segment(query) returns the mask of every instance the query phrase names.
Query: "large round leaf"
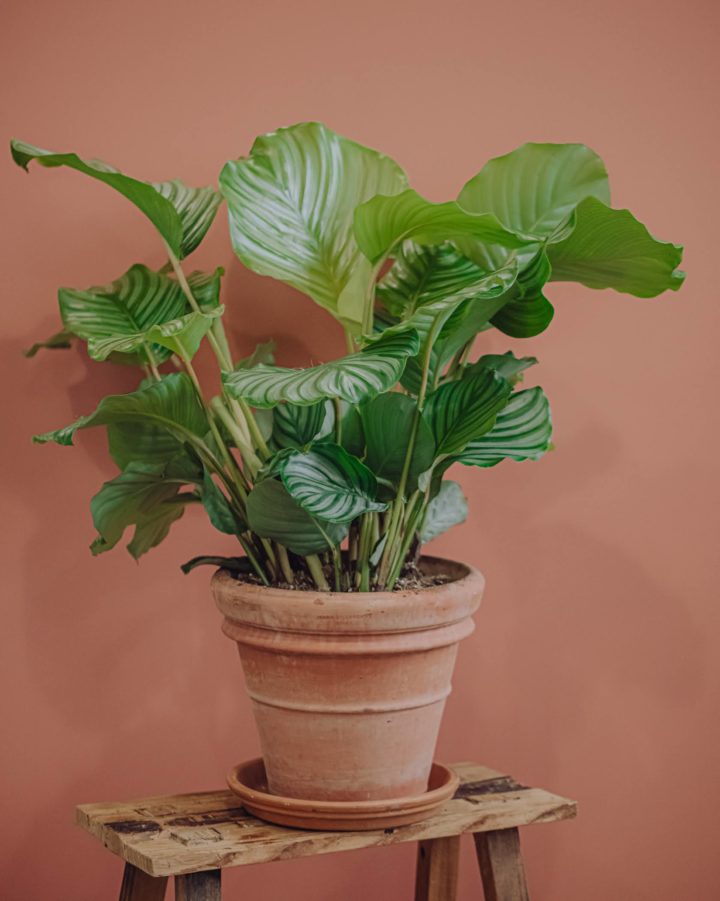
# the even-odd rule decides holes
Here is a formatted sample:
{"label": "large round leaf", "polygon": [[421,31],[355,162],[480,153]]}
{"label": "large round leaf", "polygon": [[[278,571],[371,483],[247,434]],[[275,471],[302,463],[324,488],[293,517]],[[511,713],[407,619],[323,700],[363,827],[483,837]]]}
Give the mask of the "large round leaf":
{"label": "large round leaf", "polygon": [[310,405],[324,399],[338,398],[354,404],[388,390],[395,385],[403,371],[407,357],[417,353],[419,346],[418,334],[410,329],[380,339],[358,352],[337,360],[305,369],[289,369],[281,367],[259,365],[247,370],[240,370],[222,375],[229,394],[244,399],[256,407],[271,407],[285,401],[301,405]]}
{"label": "large round leaf", "polygon": [[590,195],[609,205],[610,197],[606,169],[601,159],[586,146],[579,144],[528,143],[506,155],[490,160],[476,176],[466,183],[457,198],[462,207],[475,213],[493,213],[506,227],[529,235],[546,236],[551,234],[572,212],[580,201]]}
{"label": "large round leaf", "polygon": [[[417,403],[407,395],[393,392],[378,396],[362,406],[360,411],[367,450],[365,462],[377,477],[397,485],[403,471],[409,439],[417,412]],[[417,427],[414,449],[408,473],[408,488],[411,492],[417,485],[417,477],[432,465],[435,452],[435,444],[432,432],[424,418],[420,417]]]}
{"label": "large round leaf", "polygon": [[247,507],[248,522],[251,530],[258,535],[278,542],[296,554],[307,555],[319,553],[339,544],[347,534],[348,528],[347,524],[341,524],[322,522],[316,519],[294,500],[280,481],[273,479],[268,479],[255,486],[248,496]]}
{"label": "large round leaf", "polygon": [[387,505],[376,501],[377,483],[374,475],[362,462],[338,445],[332,444],[317,444],[306,452],[295,454],[289,457],[282,468],[282,481],[290,495],[310,514],[326,522],[342,523],[350,521],[363,513],[383,511]]}
{"label": "large round leaf", "polygon": [[[220,176],[220,189],[228,203],[232,245],[243,263],[254,271],[287,282],[310,296],[319,304],[358,329],[364,321],[368,284],[371,273],[365,266],[358,284],[353,284],[354,299],[348,298],[346,290],[363,259],[352,232],[353,214],[357,205],[377,194],[395,194],[406,186],[406,176],[397,164],[384,155],[339,136],[319,123],[304,123],[257,138],[248,157],[227,163]],[[345,293],[343,311],[339,309],[340,297]]]}

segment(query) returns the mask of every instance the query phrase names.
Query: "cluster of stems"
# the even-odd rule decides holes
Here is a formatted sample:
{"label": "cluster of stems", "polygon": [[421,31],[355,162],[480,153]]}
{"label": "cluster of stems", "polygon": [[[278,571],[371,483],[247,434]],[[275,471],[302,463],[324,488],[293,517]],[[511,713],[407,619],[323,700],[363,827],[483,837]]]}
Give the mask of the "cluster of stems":
{"label": "cluster of stems", "polygon": [[[253,570],[265,585],[286,583],[292,586],[301,572],[306,572],[320,590],[352,591],[391,590],[397,582],[422,522],[430,495],[430,484],[423,490],[417,488],[407,497],[408,481],[420,419],[428,389],[428,377],[435,331],[431,330],[424,345],[422,379],[397,494],[384,513],[369,512],[358,517],[350,526],[345,554],[329,540],[327,552],[302,557],[289,552],[283,545],[247,530],[237,532],[236,536]],[[207,399],[192,363],[190,354],[179,353],[180,364],[191,380],[208,419],[213,444],[188,433],[187,437],[206,469],[218,483],[239,523],[247,523],[246,502],[258,473],[272,456],[251,408],[244,400],[231,397],[224,387],[221,395]],[[234,365],[222,319],[213,319],[208,338],[221,371],[232,371]],[[201,312],[178,258],[166,244],[169,263],[192,310]],[[148,375],[159,380],[160,374],[151,346],[146,344]],[[335,439],[339,444],[342,438],[341,410],[338,402],[335,407]],[[466,347],[454,358],[450,368],[461,366],[470,347]],[[355,345],[352,336],[346,331],[348,349],[353,352]]]}

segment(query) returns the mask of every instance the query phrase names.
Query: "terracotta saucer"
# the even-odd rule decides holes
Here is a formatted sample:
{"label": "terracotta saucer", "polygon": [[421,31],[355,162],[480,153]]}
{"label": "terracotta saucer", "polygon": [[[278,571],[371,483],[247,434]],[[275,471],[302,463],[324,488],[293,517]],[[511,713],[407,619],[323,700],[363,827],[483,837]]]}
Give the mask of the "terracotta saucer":
{"label": "terracotta saucer", "polygon": [[453,796],[459,784],[459,779],[453,771],[438,762],[433,763],[426,792],[416,796],[372,801],[320,801],[304,800],[270,794],[267,789],[267,782],[263,760],[259,758],[236,765],[226,778],[231,790],[242,799],[244,808],[253,815],[271,823],[303,829],[337,831],[352,831],[390,828],[414,823],[426,818]]}

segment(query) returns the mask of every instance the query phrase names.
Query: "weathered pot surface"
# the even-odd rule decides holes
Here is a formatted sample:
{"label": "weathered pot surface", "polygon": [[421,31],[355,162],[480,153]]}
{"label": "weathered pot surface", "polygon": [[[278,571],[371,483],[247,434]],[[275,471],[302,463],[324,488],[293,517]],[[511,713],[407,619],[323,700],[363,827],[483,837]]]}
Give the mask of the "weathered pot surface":
{"label": "weathered pot surface", "polygon": [[473,631],[472,615],[479,606],[484,586],[483,576],[470,566],[438,558],[424,557],[420,568],[428,575],[443,573],[452,581],[423,589],[369,593],[342,593],[273,589],[241,582],[222,569],[213,576],[212,589],[217,605],[224,616],[223,631],[237,644],[260,736],[269,792],[286,797],[319,801],[369,801],[416,796],[426,791],[444,703],[450,689],[458,642]]}

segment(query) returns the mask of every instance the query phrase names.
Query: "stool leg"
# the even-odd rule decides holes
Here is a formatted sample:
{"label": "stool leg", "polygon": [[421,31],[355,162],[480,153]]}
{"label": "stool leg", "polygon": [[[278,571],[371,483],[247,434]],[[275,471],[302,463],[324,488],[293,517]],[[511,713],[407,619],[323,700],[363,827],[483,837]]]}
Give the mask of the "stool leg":
{"label": "stool leg", "polygon": [[167,882],[167,877],[153,877],[133,865],[126,863],[120,892],[120,901],[163,901],[165,894]]}
{"label": "stool leg", "polygon": [[517,827],[501,830],[475,833],[474,837],[485,897],[485,901],[529,901],[529,898],[519,840],[519,833]]}
{"label": "stool leg", "polygon": [[178,876],[175,877],[175,895],[176,901],[221,901],[221,869],[207,871]]}
{"label": "stool leg", "polygon": [[450,836],[419,842],[418,846],[415,897],[415,901],[455,901],[457,886],[460,836]]}

